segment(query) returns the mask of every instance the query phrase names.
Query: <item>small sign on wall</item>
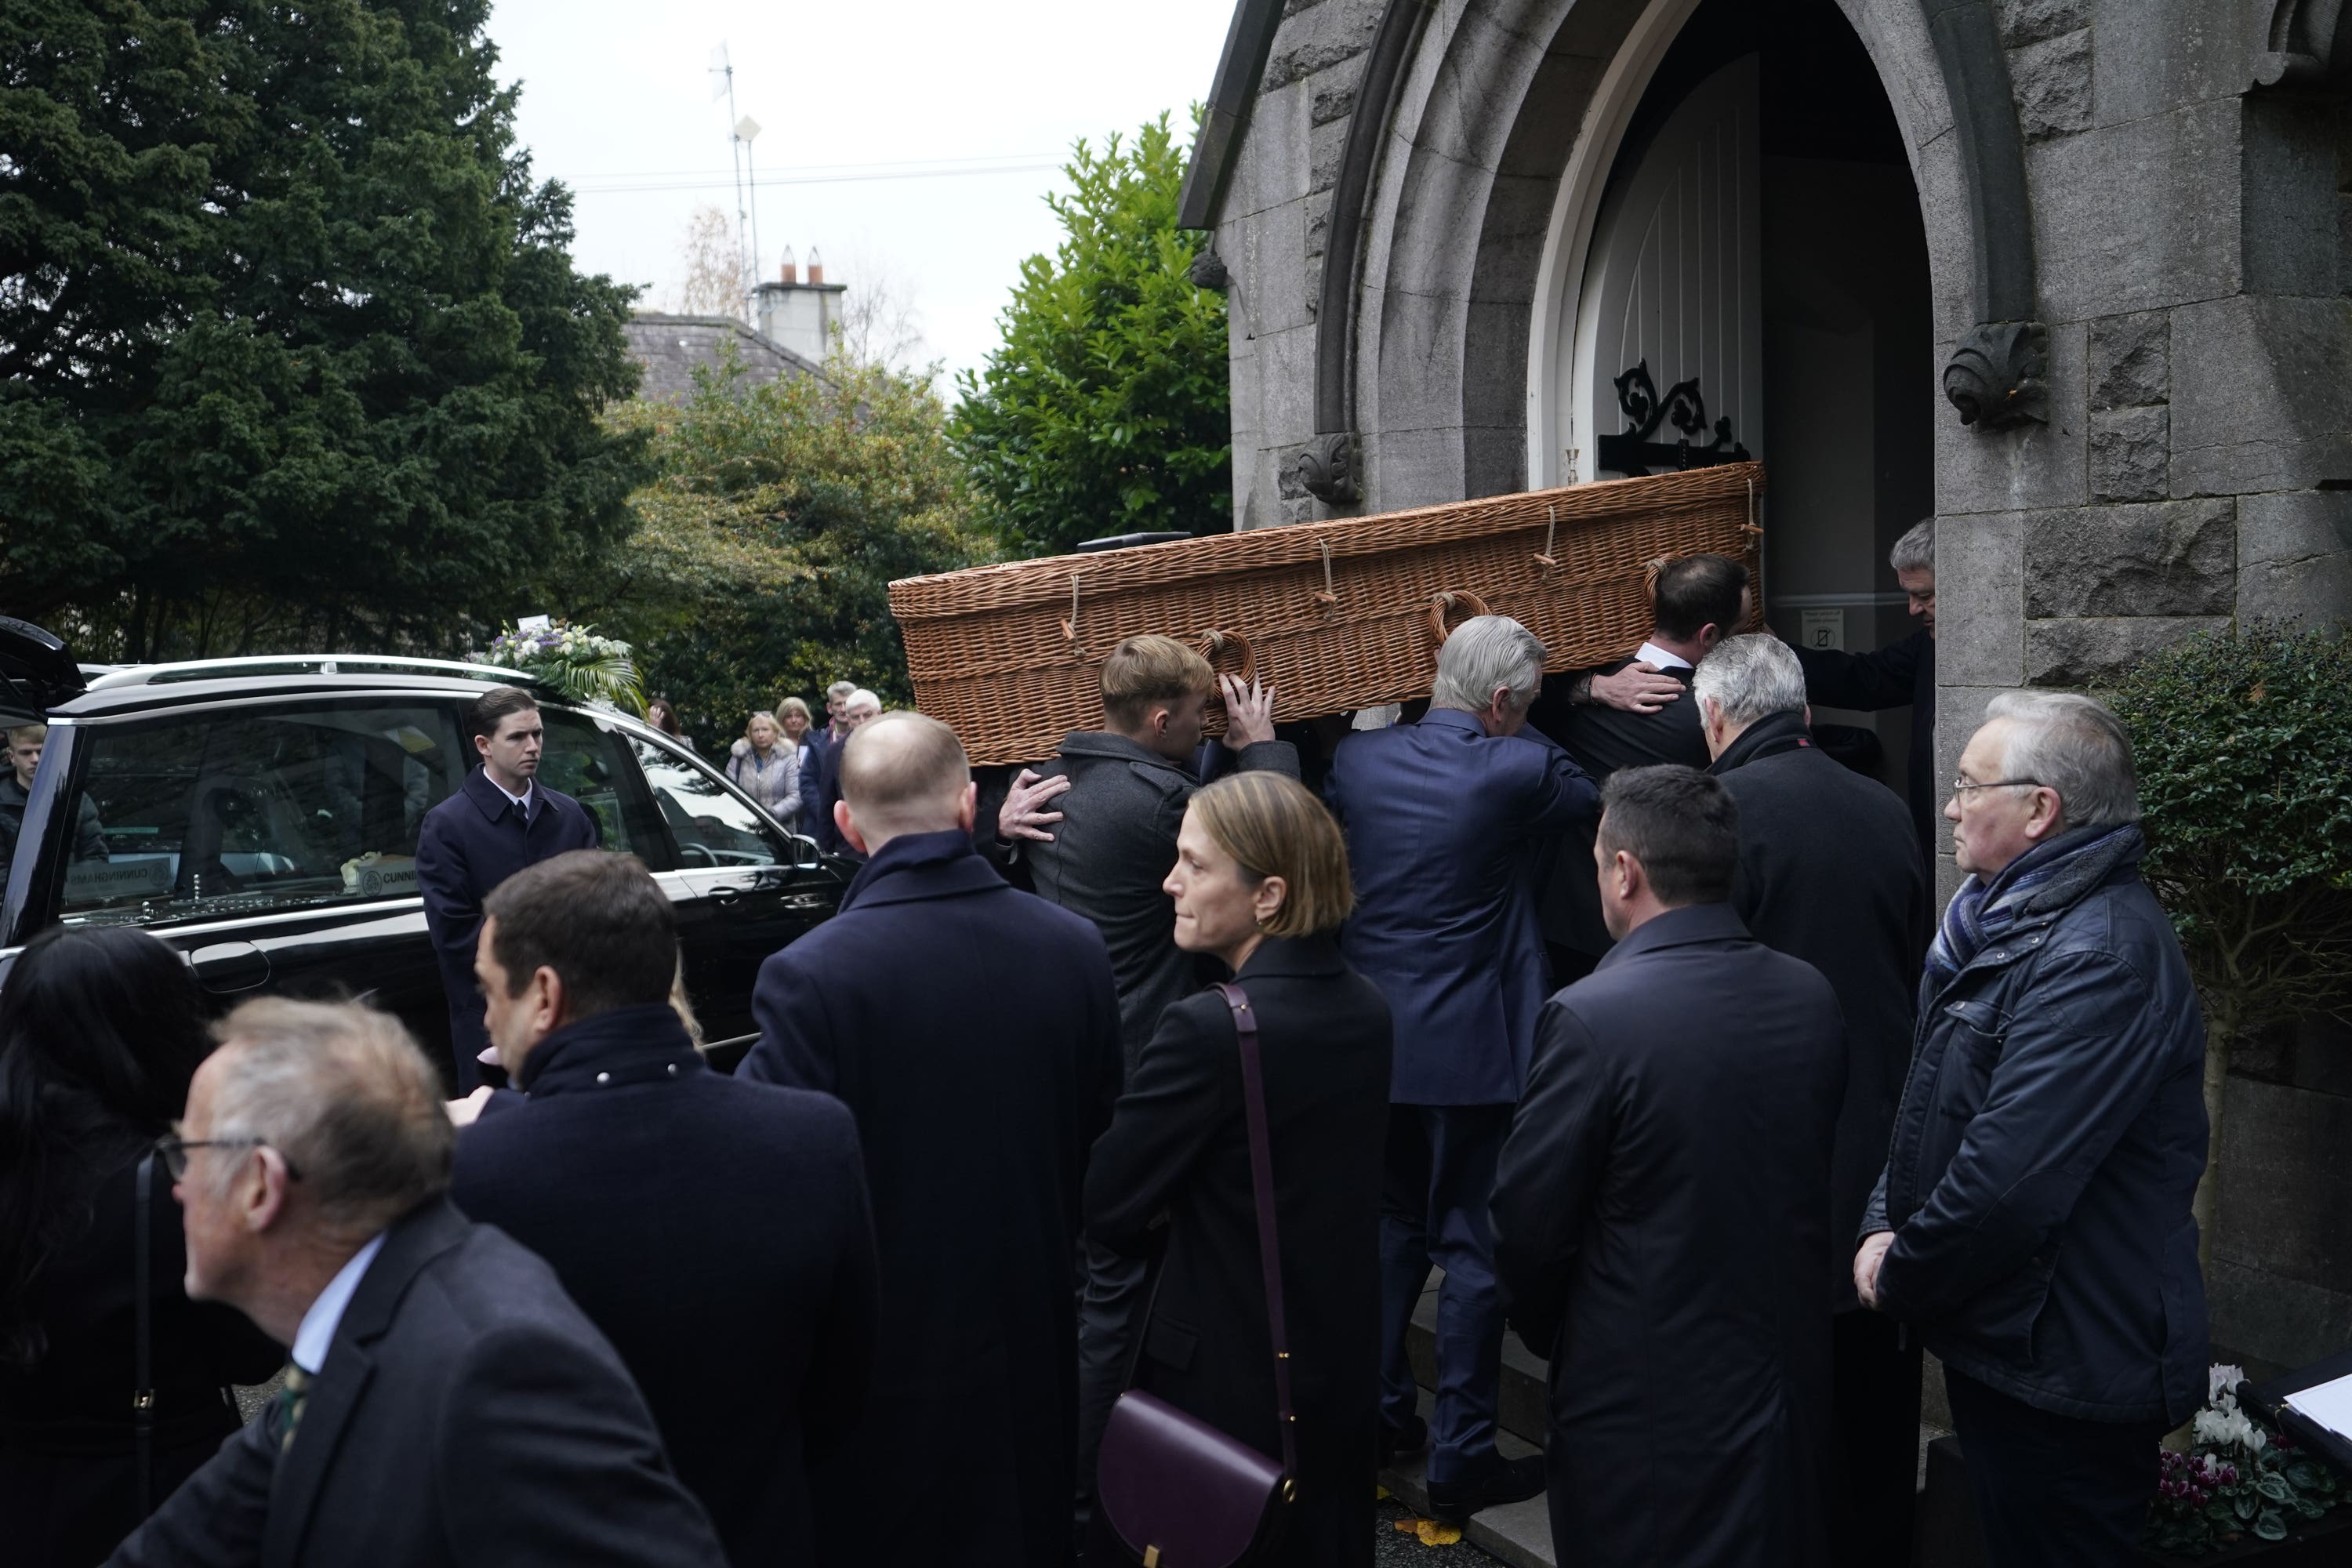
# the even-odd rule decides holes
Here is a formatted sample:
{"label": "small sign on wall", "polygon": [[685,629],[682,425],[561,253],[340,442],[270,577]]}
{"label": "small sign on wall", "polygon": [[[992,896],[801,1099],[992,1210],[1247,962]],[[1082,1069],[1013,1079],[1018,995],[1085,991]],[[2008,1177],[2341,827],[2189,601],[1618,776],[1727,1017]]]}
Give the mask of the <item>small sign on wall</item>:
{"label": "small sign on wall", "polygon": [[1801,639],[1802,647],[1819,650],[1842,650],[1844,646],[1844,609],[1837,607],[1824,608],[1806,608],[1801,612]]}

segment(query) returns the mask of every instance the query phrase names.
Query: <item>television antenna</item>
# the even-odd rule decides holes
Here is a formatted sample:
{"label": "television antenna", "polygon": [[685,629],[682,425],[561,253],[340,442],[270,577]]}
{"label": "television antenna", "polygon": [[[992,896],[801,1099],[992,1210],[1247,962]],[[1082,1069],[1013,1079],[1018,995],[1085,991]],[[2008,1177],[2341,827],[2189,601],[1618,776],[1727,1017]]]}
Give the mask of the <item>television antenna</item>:
{"label": "television antenna", "polygon": [[723,41],[710,50],[711,97],[714,101],[722,96],[727,100],[730,121],[730,135],[738,205],[739,266],[747,316],[754,287],[761,275],[756,214],[756,182],[751,165],[751,143],[762,128],[748,115],[738,115],[734,94],[734,76],[728,45]]}

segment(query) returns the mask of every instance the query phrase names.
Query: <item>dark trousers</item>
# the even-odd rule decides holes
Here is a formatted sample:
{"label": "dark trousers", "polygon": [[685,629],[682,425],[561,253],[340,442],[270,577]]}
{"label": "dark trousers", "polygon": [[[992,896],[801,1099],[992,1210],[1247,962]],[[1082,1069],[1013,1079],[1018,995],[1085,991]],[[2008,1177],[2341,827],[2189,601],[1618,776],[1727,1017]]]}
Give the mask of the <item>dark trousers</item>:
{"label": "dark trousers", "polygon": [[1382,1199],[1381,1241],[1383,1362],[1381,1371],[1381,1420],[1393,1430],[1408,1427],[1416,1407],[1417,1389],[1407,1350],[1407,1331],[1433,1262],[1445,1271],[1439,1292],[1436,1351],[1438,1375],[1427,1477],[1451,1483],[1494,1462],[1503,1325],[1488,1213],[1500,1149],[1509,1130],[1513,1106],[1391,1107]]}
{"label": "dark trousers", "polygon": [[1096,1471],[1102,1438],[1112,1407],[1132,1375],[1138,1341],[1150,1300],[1150,1261],[1146,1258],[1120,1255],[1087,1239],[1080,1244],[1084,1277],[1078,1302],[1078,1431],[1074,1521],[1076,1541],[1086,1542],[1096,1494]]}
{"label": "dark trousers", "polygon": [[1916,1486],[1922,1358],[1918,1343],[1900,1322],[1871,1310],[1855,1309],[1832,1319],[1832,1415],[1835,1439],[1830,1457],[1832,1492],[1831,1560],[1839,1568],[1900,1568],[1910,1561]]}
{"label": "dark trousers", "polygon": [[1948,1397],[1982,1527],[1986,1563],[2003,1568],[2118,1568],[2138,1562],[2135,1545],[2144,1528],[2158,1476],[2158,1445],[2169,1427],[2163,1420],[2109,1423],[2060,1415],[2008,1396],[1947,1366]]}

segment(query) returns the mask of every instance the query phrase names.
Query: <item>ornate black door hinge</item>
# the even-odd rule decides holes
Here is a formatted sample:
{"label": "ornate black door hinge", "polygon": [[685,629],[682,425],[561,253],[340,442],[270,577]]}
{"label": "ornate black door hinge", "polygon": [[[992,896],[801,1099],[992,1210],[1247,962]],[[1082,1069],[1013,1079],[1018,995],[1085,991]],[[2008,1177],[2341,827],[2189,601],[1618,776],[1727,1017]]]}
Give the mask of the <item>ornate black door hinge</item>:
{"label": "ornate black door hinge", "polygon": [[[1728,416],[1715,420],[1709,441],[1694,444],[1710,429],[1697,377],[1675,383],[1661,399],[1644,360],[1613,379],[1622,413],[1633,429],[1598,437],[1597,468],[1635,478],[1664,468],[1685,472],[1694,468],[1751,460],[1749,452],[1735,439]],[[1672,444],[1650,439],[1669,420],[1683,437]]]}

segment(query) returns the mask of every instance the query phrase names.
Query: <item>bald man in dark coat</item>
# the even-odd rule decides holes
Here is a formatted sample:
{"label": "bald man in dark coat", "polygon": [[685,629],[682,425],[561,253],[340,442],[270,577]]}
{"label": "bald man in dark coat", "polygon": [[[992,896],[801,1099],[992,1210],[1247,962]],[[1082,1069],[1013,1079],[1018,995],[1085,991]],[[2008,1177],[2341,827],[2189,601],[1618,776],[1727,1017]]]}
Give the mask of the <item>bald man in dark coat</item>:
{"label": "bald man in dark coat", "polygon": [[1845,1074],[1843,1027],[1833,993],[1817,970],[1756,942],[1727,903],[1738,857],[1738,813],[1721,782],[1684,766],[1622,771],[1605,787],[1598,847],[1602,909],[1616,943],[1591,974],[1551,998],[1540,1020],[1533,1072],[1501,1157],[1492,1209],[1497,1271],[1510,1323],[1549,1364],[1549,1498],[1554,1541],[1575,1543],[1580,1560],[1622,1568],[1801,1568],[1824,1562],[1831,1326],[1826,1289],[1832,1145]]}
{"label": "bald man in dark coat", "polygon": [[962,749],[945,724],[898,711],[866,722],[841,748],[836,827],[867,859],[832,918],[763,964],[753,1001],[761,1036],[739,1071],[747,1079],[832,1093],[856,1116],[871,1193],[880,1284],[874,1376],[863,1422],[811,1477],[816,1562],[1029,1565],[1060,1563],[1070,1553],[1076,1439],[1076,1255],[1086,1153],[1107,1122],[1120,1075],[1118,1012],[1106,943],[1092,922],[1011,887],[971,847],[975,795]]}

